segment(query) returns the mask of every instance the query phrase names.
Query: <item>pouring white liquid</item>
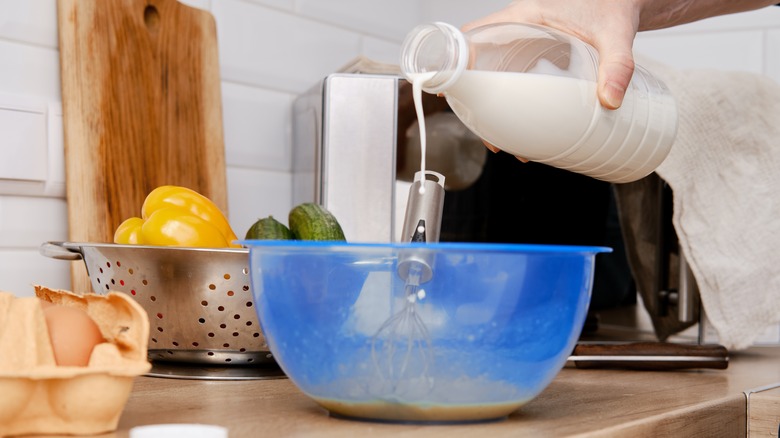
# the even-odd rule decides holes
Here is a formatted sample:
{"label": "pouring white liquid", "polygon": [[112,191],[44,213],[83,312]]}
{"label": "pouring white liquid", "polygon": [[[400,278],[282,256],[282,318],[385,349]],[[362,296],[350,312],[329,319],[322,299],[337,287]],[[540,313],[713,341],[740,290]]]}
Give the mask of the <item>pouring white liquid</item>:
{"label": "pouring white liquid", "polygon": [[[426,135],[426,131],[422,101],[422,87],[424,83],[435,75],[435,72],[429,72],[415,75],[412,82],[413,90],[413,98],[420,134],[421,157],[420,168],[420,175],[425,175],[426,165],[426,152],[427,148]],[[420,184],[419,193],[424,195],[425,189],[425,184]]]}
{"label": "pouring white liquid", "polygon": [[415,75],[411,82],[413,86],[413,99],[418,121],[421,151],[420,156],[420,171],[415,173],[414,180],[409,192],[400,240],[404,242],[414,241],[437,242],[439,238],[439,229],[443,204],[445,176],[440,173],[433,171],[426,170],[426,158],[427,138],[422,99],[422,87],[436,72]]}

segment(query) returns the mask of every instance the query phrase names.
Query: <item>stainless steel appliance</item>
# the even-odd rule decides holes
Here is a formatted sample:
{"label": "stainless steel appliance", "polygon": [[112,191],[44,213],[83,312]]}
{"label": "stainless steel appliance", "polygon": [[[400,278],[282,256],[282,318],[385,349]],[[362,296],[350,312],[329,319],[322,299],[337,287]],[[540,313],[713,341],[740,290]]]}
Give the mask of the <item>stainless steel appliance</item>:
{"label": "stainless steel appliance", "polygon": [[313,201],[321,204],[338,217],[348,241],[357,242],[388,242],[393,240],[398,226],[396,211],[404,211],[396,207],[396,131],[398,111],[398,93],[400,78],[393,75],[331,74],[295,101],[293,108],[293,204]]}

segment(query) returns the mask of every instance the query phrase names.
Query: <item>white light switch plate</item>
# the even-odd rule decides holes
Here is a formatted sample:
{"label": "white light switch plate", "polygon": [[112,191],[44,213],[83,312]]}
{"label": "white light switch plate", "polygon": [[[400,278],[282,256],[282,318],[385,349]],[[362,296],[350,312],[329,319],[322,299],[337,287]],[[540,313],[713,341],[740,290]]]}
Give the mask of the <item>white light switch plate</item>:
{"label": "white light switch plate", "polygon": [[25,98],[0,95],[0,142],[0,179],[44,182],[47,177],[47,108],[45,104],[36,102]]}

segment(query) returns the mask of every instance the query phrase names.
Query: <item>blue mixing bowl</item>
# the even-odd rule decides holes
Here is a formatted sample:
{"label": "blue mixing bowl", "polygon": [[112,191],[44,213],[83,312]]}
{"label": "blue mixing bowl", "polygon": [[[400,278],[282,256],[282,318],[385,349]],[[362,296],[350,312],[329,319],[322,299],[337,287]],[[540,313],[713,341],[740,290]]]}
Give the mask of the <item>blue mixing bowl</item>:
{"label": "blue mixing bowl", "polygon": [[596,253],[611,251],[601,247],[455,243],[421,244],[354,244],[329,242],[249,240],[250,275],[255,305],[262,329],[275,359],[294,384],[333,415],[370,420],[413,422],[471,422],[504,418],[540,393],[563,367],[580,334],[590,299]]}

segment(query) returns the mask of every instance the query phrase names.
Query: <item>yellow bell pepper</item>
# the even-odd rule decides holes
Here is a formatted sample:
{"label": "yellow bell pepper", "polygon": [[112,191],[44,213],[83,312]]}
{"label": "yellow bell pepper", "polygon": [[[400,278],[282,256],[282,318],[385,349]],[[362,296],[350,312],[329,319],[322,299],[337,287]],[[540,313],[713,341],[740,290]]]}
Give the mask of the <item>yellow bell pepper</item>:
{"label": "yellow bell pepper", "polygon": [[144,244],[141,232],[141,228],[144,222],[143,218],[136,217],[132,217],[122,222],[115,232],[114,237],[114,243],[133,244]]}
{"label": "yellow bell pepper", "polygon": [[160,186],[148,194],[141,209],[141,218],[135,217],[127,219],[117,228],[114,238],[115,243],[197,247],[241,247],[233,242],[237,238],[224,215],[218,207],[206,197],[188,188],[176,186]]}

